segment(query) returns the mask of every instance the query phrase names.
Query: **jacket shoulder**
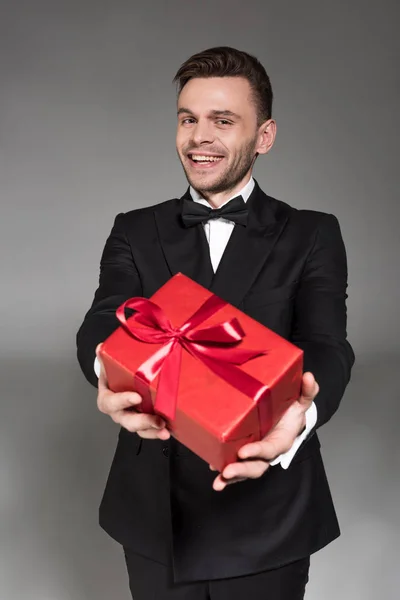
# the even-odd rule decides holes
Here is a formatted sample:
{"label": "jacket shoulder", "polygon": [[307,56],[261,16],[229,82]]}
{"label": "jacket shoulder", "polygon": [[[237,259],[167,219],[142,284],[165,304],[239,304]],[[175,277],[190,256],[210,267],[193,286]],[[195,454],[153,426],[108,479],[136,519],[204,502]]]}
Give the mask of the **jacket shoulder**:
{"label": "jacket shoulder", "polygon": [[326,226],[338,226],[338,220],[336,216],[330,213],[311,209],[304,209],[295,207],[281,200],[268,196],[269,200],[277,218],[289,218],[289,223],[294,227],[298,227],[308,231],[320,228]]}
{"label": "jacket shoulder", "polygon": [[162,214],[174,209],[181,200],[174,198],[152,205],[131,210],[127,212],[118,214],[117,218],[123,226],[125,226],[131,230],[133,228],[142,230],[148,223],[154,221],[154,214],[158,213]]}

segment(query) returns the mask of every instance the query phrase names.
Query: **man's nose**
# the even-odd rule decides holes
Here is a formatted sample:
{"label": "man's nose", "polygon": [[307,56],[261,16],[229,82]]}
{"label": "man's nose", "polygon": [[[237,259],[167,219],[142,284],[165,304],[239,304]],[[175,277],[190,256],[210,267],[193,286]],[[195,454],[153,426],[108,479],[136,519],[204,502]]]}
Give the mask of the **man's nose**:
{"label": "man's nose", "polygon": [[214,140],[214,134],[213,136],[212,128],[210,124],[204,121],[198,121],[192,131],[192,138],[195,145],[199,145],[207,143],[212,143]]}

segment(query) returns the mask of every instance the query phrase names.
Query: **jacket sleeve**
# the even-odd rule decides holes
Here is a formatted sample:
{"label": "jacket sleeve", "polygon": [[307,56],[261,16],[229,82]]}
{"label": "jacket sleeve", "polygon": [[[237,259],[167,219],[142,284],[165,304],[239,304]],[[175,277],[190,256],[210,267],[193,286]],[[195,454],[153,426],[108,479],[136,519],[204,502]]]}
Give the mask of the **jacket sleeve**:
{"label": "jacket sleeve", "polygon": [[85,376],[90,383],[97,388],[97,377],[94,370],[95,352],[96,346],[103,341],[117,328],[119,324],[115,314],[116,309],[128,298],[142,295],[142,287],[138,271],[135,265],[130,245],[123,228],[123,213],[116,217],[111,233],[106,242],[101,258],[99,283],[90,309],[85,316],[84,320],[77,334],[77,354],[79,363]]}
{"label": "jacket sleeve", "polygon": [[347,262],[346,253],[338,221],[333,215],[323,214],[316,233],[313,245],[305,264],[295,302],[292,341],[304,351],[304,371],[311,371],[319,385],[320,390],[315,400],[317,411],[317,428],[329,421],[338,408],[346,387],[350,379],[351,369],[355,360],[353,350],[347,339],[346,325],[347,321],[346,303],[347,275]]}

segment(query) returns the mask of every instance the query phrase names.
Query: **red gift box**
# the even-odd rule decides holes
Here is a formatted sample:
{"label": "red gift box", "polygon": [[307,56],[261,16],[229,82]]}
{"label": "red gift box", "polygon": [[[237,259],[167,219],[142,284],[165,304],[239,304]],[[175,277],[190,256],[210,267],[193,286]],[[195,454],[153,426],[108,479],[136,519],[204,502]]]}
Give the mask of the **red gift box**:
{"label": "red gift box", "polygon": [[[178,272],[148,300],[143,298],[132,298],[116,311],[122,325],[102,345],[100,352],[110,389],[114,391],[137,391],[144,398],[138,410],[162,415],[167,421],[167,426],[173,436],[191,450],[220,471],[228,464],[237,460],[237,452],[244,444],[261,439],[279,420],[290,404],[299,398],[303,371],[303,351],[280,336],[184,275]],[[124,311],[130,307],[138,311],[125,321]]]}

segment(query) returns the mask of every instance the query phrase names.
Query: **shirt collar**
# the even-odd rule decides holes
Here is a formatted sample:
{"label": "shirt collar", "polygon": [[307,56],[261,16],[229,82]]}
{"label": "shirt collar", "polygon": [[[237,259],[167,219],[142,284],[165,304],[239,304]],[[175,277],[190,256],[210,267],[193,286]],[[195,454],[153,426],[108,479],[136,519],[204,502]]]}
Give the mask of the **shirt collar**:
{"label": "shirt collar", "polygon": [[[255,184],[254,178],[252,176],[248,183],[240,190],[230,198],[223,203],[219,208],[226,204],[235,197],[240,195],[246,203],[254,188]],[[190,187],[190,194],[194,202],[200,203],[206,206],[210,206],[207,200],[201,197],[198,191],[191,186]]]}

